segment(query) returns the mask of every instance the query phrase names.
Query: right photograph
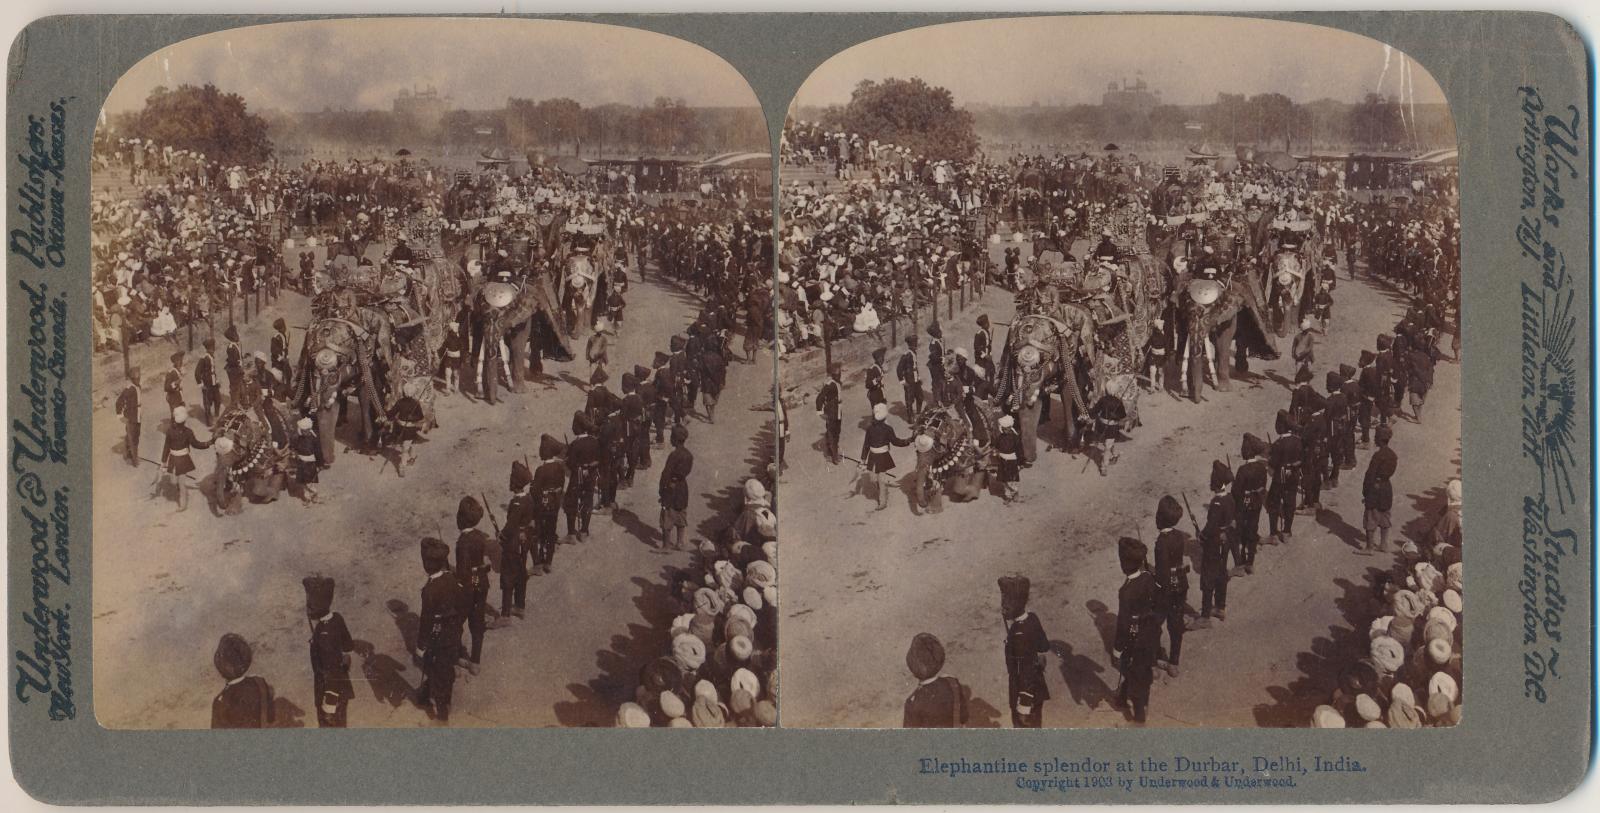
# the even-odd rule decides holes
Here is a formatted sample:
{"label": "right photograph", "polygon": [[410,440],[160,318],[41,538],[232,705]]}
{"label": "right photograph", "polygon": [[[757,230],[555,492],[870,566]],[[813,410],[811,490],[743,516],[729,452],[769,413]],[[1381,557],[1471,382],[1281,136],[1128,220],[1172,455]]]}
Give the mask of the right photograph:
{"label": "right photograph", "polygon": [[1105,15],[984,20],[920,28],[861,43],[820,65],[795,96],[781,140],[777,298],[784,551],[784,727],[1318,727],[1413,728],[1457,725],[1464,713],[1461,450],[1460,191],[1455,124],[1441,88],[1424,67],[1391,44],[1323,26],[1232,17]]}

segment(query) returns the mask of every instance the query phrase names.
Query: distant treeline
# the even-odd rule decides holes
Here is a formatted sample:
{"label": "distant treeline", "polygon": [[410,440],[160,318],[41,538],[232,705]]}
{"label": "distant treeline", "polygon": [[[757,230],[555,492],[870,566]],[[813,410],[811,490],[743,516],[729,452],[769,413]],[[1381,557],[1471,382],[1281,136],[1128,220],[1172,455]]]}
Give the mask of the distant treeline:
{"label": "distant treeline", "polygon": [[382,110],[264,113],[272,143],[290,152],[304,146],[353,148],[407,146],[415,149],[449,147],[458,149],[503,148],[515,154],[534,149],[556,154],[597,155],[603,145],[606,155],[649,154],[703,155],[738,150],[767,150],[769,143],[765,119],[758,108],[691,107],[682,100],[662,97],[647,107],[612,104],[587,108],[572,99],[508,99],[506,107],[496,110],[453,110],[430,117]]}
{"label": "distant treeline", "polygon": [[[1396,99],[1370,94],[1359,104],[1326,99],[1301,104],[1277,93],[1249,96],[1223,93],[1213,103],[1201,105],[1156,105],[1147,112],[1095,105],[1005,107],[967,104],[977,130],[987,141],[1019,141],[1043,143],[1119,141],[1206,143],[1219,150],[1240,143],[1298,152],[1335,145],[1346,148],[1422,151],[1456,146],[1453,118],[1446,104],[1401,104]],[[802,120],[827,121],[834,118],[826,108],[800,108],[795,117]]]}

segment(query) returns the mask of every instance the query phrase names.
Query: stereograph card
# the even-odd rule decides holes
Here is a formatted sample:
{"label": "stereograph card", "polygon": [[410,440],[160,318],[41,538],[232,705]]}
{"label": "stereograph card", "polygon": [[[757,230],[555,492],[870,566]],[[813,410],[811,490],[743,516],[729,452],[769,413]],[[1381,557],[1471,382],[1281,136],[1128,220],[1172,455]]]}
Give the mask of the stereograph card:
{"label": "stereograph card", "polygon": [[38,799],[61,804],[587,804],[1537,802],[1565,797],[1587,774],[1593,720],[1592,101],[1586,44],[1561,17],[1516,11],[1267,14],[725,14],[383,17],[94,15],[38,19],[12,42],[7,84],[10,750],[17,783]]}

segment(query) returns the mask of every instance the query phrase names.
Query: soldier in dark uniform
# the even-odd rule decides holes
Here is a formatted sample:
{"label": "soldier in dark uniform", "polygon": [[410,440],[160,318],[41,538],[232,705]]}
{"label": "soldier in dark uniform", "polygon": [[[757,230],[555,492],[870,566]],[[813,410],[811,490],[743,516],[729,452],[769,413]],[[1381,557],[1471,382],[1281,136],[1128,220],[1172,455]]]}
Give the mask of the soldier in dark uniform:
{"label": "soldier in dark uniform", "polygon": [[460,532],[455,549],[455,575],[462,588],[467,627],[471,637],[468,670],[477,675],[480,666],[484,635],[487,628],[487,598],[489,590],[488,575],[490,567],[487,557],[488,535],[477,528],[483,517],[484,509],[476,499],[465,495],[457,506],[456,523]]}
{"label": "soldier in dark uniform", "polygon": [[993,381],[995,371],[992,350],[992,343],[990,321],[986,314],[980,314],[977,319],[978,329],[974,335],[973,344],[973,364],[983,370],[987,380]]}
{"label": "soldier in dark uniform", "polygon": [[1008,705],[1013,726],[1017,728],[1040,728],[1042,724],[1042,707],[1051,698],[1044,674],[1046,653],[1050,650],[1049,640],[1037,616],[1027,611],[1031,582],[1024,576],[1004,576],[998,580],[1001,597],[1001,610],[1006,629],[1005,660],[1008,679]]}
{"label": "soldier in dark uniform", "polygon": [[354,692],[349,673],[350,656],[355,646],[342,615],[331,610],[335,583],[331,577],[309,576],[302,580],[306,593],[306,609],[310,631],[310,661],[313,674],[316,711],[319,727],[346,727],[346,710]]}
{"label": "soldier in dark uniform", "polygon": [[[598,479],[599,507],[605,511],[615,507],[616,496],[622,477],[626,453],[626,428],[618,401],[606,414],[601,421],[597,438],[599,449],[599,474]],[[581,541],[587,540],[588,516],[585,514]]]}
{"label": "soldier in dark uniform", "polygon": [[[636,365],[633,371],[639,386],[636,393],[637,409],[631,413],[630,436],[633,449],[631,460],[631,467],[634,472],[648,470],[653,464],[650,453],[651,446],[649,430],[650,424],[650,410],[657,399],[655,387],[650,379],[651,371],[642,365]],[[624,415],[630,415],[629,399],[624,398]]]}
{"label": "soldier in dark uniform", "polygon": [[726,361],[720,350],[707,349],[701,353],[701,389],[707,423],[714,423],[714,414],[717,403],[726,384]]}
{"label": "soldier in dark uniform", "polygon": [[1157,536],[1155,543],[1154,575],[1161,589],[1161,614],[1168,633],[1167,659],[1157,664],[1174,677],[1178,676],[1187,607],[1188,577],[1189,567],[1183,563],[1190,536],[1175,527],[1184,513],[1178,501],[1169,495],[1164,495],[1158,503],[1156,514]]}
{"label": "soldier in dark uniform", "polygon": [[669,384],[668,401],[671,409],[674,423],[681,424],[685,423],[687,413],[693,406],[685,397],[688,384],[687,371],[688,362],[686,355],[687,340],[682,335],[673,335],[669,341],[671,355],[668,364],[668,380]]}
{"label": "soldier in dark uniform", "polygon": [[276,389],[279,395],[286,393],[288,387],[293,380],[289,357],[289,341],[288,330],[285,320],[281,318],[276,318],[273,324],[274,332],[270,340],[270,363],[272,368],[278,372],[279,385]]}
{"label": "soldier in dark uniform", "polygon": [[211,725],[212,729],[266,728],[275,722],[275,701],[272,688],[266,680],[258,676],[246,676],[252,661],[251,647],[240,635],[228,633],[221,637],[214,653],[214,666],[226,684],[213,700]]}
{"label": "soldier in dark uniform", "polygon": [[964,688],[955,677],[939,675],[946,659],[942,643],[930,633],[920,633],[913,638],[906,656],[907,667],[920,683],[904,703],[903,728],[959,728],[967,722],[968,714]]}
{"label": "soldier in dark uniform", "polygon": [[927,362],[932,402],[940,406],[952,403],[955,399],[950,397],[946,391],[946,372],[944,368],[944,348],[942,338],[942,329],[938,322],[932,322],[927,329],[930,340],[928,345]]}
{"label": "soldier in dark uniform", "polygon": [[867,369],[865,375],[865,387],[869,402],[869,410],[878,403],[886,403],[884,391],[884,366],[886,355],[886,349],[881,347],[872,351],[873,366]]}
{"label": "soldier in dark uniform", "polygon": [[1380,403],[1387,403],[1387,388],[1384,383],[1382,373],[1376,366],[1377,357],[1371,350],[1364,350],[1360,353],[1358,380],[1360,399],[1357,410],[1361,431],[1361,445],[1363,449],[1369,445],[1374,412],[1378,408]]}
{"label": "soldier in dark uniform", "polygon": [[1272,476],[1272,484],[1267,496],[1267,505],[1269,529],[1269,544],[1286,543],[1292,539],[1293,521],[1300,495],[1301,472],[1304,456],[1303,444],[1299,435],[1300,430],[1286,410],[1280,410],[1276,419],[1276,431],[1279,435],[1271,445],[1268,462]]}
{"label": "soldier in dark uniform", "polygon": [[1114,707],[1126,711],[1131,706],[1131,719],[1136,723],[1145,723],[1157,653],[1160,646],[1160,588],[1156,579],[1146,568],[1146,546],[1136,538],[1124,537],[1118,541],[1118,557],[1125,580],[1119,589],[1116,629],[1113,645],[1119,666],[1120,680]]}
{"label": "soldier in dark uniform", "polygon": [[1433,383],[1434,367],[1438,359],[1438,351],[1431,338],[1411,348],[1407,356],[1407,388],[1415,422],[1420,423],[1421,411]]}
{"label": "soldier in dark uniform", "polygon": [[630,487],[637,467],[638,446],[636,442],[638,420],[643,411],[642,402],[638,395],[638,378],[634,371],[623,372],[621,379],[622,396],[618,411],[622,429],[622,452],[619,466],[621,487]]}
{"label": "soldier in dark uniform", "polygon": [[689,494],[687,479],[693,468],[694,456],[686,447],[688,431],[686,426],[680,424],[673,427],[671,434],[672,451],[665,461],[658,485],[658,496],[661,505],[660,524],[664,549],[681,550],[685,549],[686,516]]}
{"label": "soldier in dark uniform", "polygon": [[139,453],[142,413],[142,393],[140,387],[140,368],[132,367],[127,374],[128,384],[118,396],[115,406],[116,413],[122,418],[125,428],[123,456],[125,461],[131,466],[137,468],[140,460]]}
{"label": "soldier in dark uniform", "polygon": [[1259,538],[1260,517],[1268,484],[1268,470],[1266,464],[1260,459],[1267,449],[1266,443],[1252,434],[1246,433],[1243,437],[1241,448],[1242,463],[1235,474],[1232,490],[1232,496],[1236,504],[1242,564],[1236,558],[1232,576],[1252,574]]}
{"label": "soldier in dark uniform", "polygon": [[499,616],[503,619],[513,616],[521,619],[524,615],[528,576],[527,563],[535,518],[535,500],[530,491],[533,480],[533,474],[522,460],[514,460],[511,466],[508,485],[511,496],[506,512],[506,517],[500,540],[500,584],[502,599]]}
{"label": "soldier in dark uniform", "polygon": [[463,617],[463,609],[472,599],[449,569],[449,548],[443,541],[433,538],[424,538],[421,542],[421,555],[423,566],[428,578],[421,591],[416,654],[422,669],[422,682],[417,691],[416,702],[430,713],[434,720],[441,724],[447,723],[452,699],[456,664],[460,654]]}
{"label": "soldier in dark uniform", "polygon": [[675,389],[670,370],[670,357],[665,353],[657,351],[653,360],[654,377],[652,387],[655,398],[647,404],[655,431],[655,443],[659,444],[664,442],[668,413]]}
{"label": "soldier in dark uniform", "polygon": [[566,452],[566,445],[545,433],[540,439],[539,454],[541,465],[535,470],[530,491],[534,500],[532,572],[536,574],[549,573],[557,541],[556,522],[563,506],[568,474],[566,466],[561,458]]}
{"label": "soldier in dark uniform", "polygon": [[175,415],[177,409],[186,405],[186,401],[182,389],[182,366],[184,359],[184,355],[181,351],[173,353],[170,357],[172,367],[165,373],[163,381],[163,388],[170,413]]}
{"label": "soldier in dark uniform", "polygon": [[213,355],[215,344],[213,339],[208,338],[202,341],[205,352],[197,362],[194,374],[195,380],[201,391],[203,413],[208,426],[213,425],[222,410],[222,393],[215,366],[215,360]]}
{"label": "soldier in dark uniform", "polygon": [[835,363],[828,366],[829,378],[818,391],[815,400],[816,413],[824,420],[824,454],[832,464],[837,465],[840,460],[840,439],[842,428],[842,419],[840,413],[841,391],[841,366]]}
{"label": "soldier in dark uniform", "polygon": [[235,326],[231,325],[224,331],[224,335],[228,342],[225,351],[224,367],[229,383],[229,396],[228,403],[230,407],[238,406],[243,395],[244,359],[242,350],[239,344],[239,335]]}
{"label": "soldier in dark uniform", "polygon": [[466,346],[457,321],[453,320],[447,323],[447,332],[441,348],[440,369],[446,392],[455,393],[461,388],[461,373]]}
{"label": "soldier in dark uniform", "polygon": [[1394,398],[1395,374],[1395,359],[1392,351],[1393,339],[1389,334],[1380,334],[1376,339],[1377,353],[1374,365],[1378,373],[1377,396],[1374,400],[1382,424],[1390,424],[1398,405]]}
{"label": "soldier in dark uniform", "polygon": [[1297,420],[1301,428],[1302,456],[1301,477],[1302,494],[1298,508],[1314,517],[1321,507],[1320,494],[1329,456],[1328,452],[1330,428],[1325,400],[1307,385],[1308,394],[1304,408],[1306,416]]}
{"label": "soldier in dark uniform", "polygon": [[1209,627],[1213,613],[1218,620],[1225,620],[1227,586],[1230,576],[1228,565],[1230,554],[1236,563],[1239,556],[1235,521],[1237,508],[1228,492],[1233,479],[1232,473],[1223,462],[1214,460],[1210,479],[1211,499],[1207,507],[1206,525],[1201,531],[1201,568],[1200,573],[1201,607],[1200,620],[1196,626],[1200,628]]}
{"label": "soldier in dark uniform", "polygon": [[1369,460],[1363,483],[1364,528],[1366,537],[1366,545],[1363,552],[1369,555],[1388,551],[1388,531],[1391,525],[1391,513],[1393,498],[1391,479],[1397,469],[1398,455],[1388,446],[1393,430],[1385,424],[1374,432],[1377,449]]}
{"label": "soldier in dark uniform", "polygon": [[192,450],[209,448],[214,440],[199,440],[187,423],[187,407],[179,406],[174,409],[172,421],[167,431],[161,459],[164,468],[159,487],[164,492],[169,482],[176,487],[180,513],[188,508],[188,489],[181,478],[190,477],[196,466],[192,459]]}
{"label": "soldier in dark uniform", "polygon": [[702,382],[703,359],[705,351],[704,323],[698,320],[690,325],[683,349],[683,362],[680,373],[684,395],[684,409],[686,414],[693,412],[695,404],[698,399]]}
{"label": "soldier in dark uniform", "polygon": [[313,428],[313,420],[309,417],[302,417],[297,421],[295,434],[289,439],[288,447],[294,456],[292,469],[295,481],[300,486],[302,503],[309,504],[319,501],[315,487],[319,477],[319,472],[324,464],[321,454],[322,450],[321,442]]}
{"label": "soldier in dark uniform", "polygon": [[1346,445],[1352,441],[1352,418],[1347,397],[1344,390],[1345,383],[1338,370],[1327,373],[1326,383],[1327,395],[1324,401],[1328,435],[1326,445],[1327,458],[1321,465],[1327,473],[1327,483],[1330,488],[1338,488]]}
{"label": "soldier in dark uniform", "polygon": [[[566,464],[571,477],[571,482],[565,493],[563,506],[566,518],[566,542],[571,543],[586,540],[594,503],[594,492],[599,479],[599,471],[605,451],[600,440],[594,434],[594,424],[585,412],[574,412],[570,431],[575,435],[566,448]],[[548,568],[551,562],[544,562],[545,572],[549,572]]]}
{"label": "soldier in dark uniform", "polygon": [[395,460],[396,473],[400,477],[404,477],[404,467],[416,464],[415,444],[420,438],[426,418],[420,402],[410,395],[402,395],[395,403],[387,417],[389,425],[389,442],[399,444]]}
{"label": "soldier in dark uniform", "polygon": [[904,392],[904,405],[907,411],[908,419],[914,419],[923,409],[924,399],[917,356],[917,347],[918,341],[916,336],[906,337],[907,352],[898,360],[896,375],[902,384]]}

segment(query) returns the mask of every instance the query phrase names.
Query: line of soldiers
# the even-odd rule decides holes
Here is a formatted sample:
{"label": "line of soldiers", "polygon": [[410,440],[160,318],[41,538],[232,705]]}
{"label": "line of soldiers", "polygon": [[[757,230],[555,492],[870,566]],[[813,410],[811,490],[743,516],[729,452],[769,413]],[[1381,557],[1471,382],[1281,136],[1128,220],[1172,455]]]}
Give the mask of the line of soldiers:
{"label": "line of soldiers", "polygon": [[[1139,538],[1118,539],[1119,562],[1127,579],[1119,590],[1117,632],[1114,645],[1122,677],[1117,696],[1117,708],[1129,708],[1134,722],[1145,722],[1155,668],[1177,678],[1184,634],[1188,629],[1204,629],[1225,618],[1229,579],[1254,573],[1262,512],[1268,514],[1269,545],[1292,542],[1295,514],[1320,512],[1322,482],[1337,488],[1341,471],[1355,468],[1356,426],[1362,429],[1361,447],[1367,448],[1369,435],[1376,445],[1362,480],[1364,556],[1387,552],[1393,500],[1392,481],[1400,460],[1389,444],[1398,410],[1392,406],[1411,391],[1415,421],[1431,382],[1437,336],[1418,318],[1425,305],[1418,305],[1397,326],[1395,336],[1378,336],[1379,355],[1362,350],[1362,369],[1375,371],[1355,379],[1348,364],[1327,374],[1327,396],[1318,395],[1310,385],[1310,369],[1300,370],[1288,409],[1279,411],[1271,444],[1247,432],[1241,442],[1242,462],[1236,471],[1222,461],[1213,461],[1204,528],[1190,520],[1200,544],[1200,608],[1197,620],[1189,621],[1189,567],[1183,563],[1190,536],[1177,527],[1186,510],[1171,494],[1161,498],[1156,509],[1157,534],[1153,566],[1147,563],[1147,548]],[[1385,377],[1378,377],[1378,357],[1384,358]],[[1167,630],[1164,658],[1161,631]]]}

